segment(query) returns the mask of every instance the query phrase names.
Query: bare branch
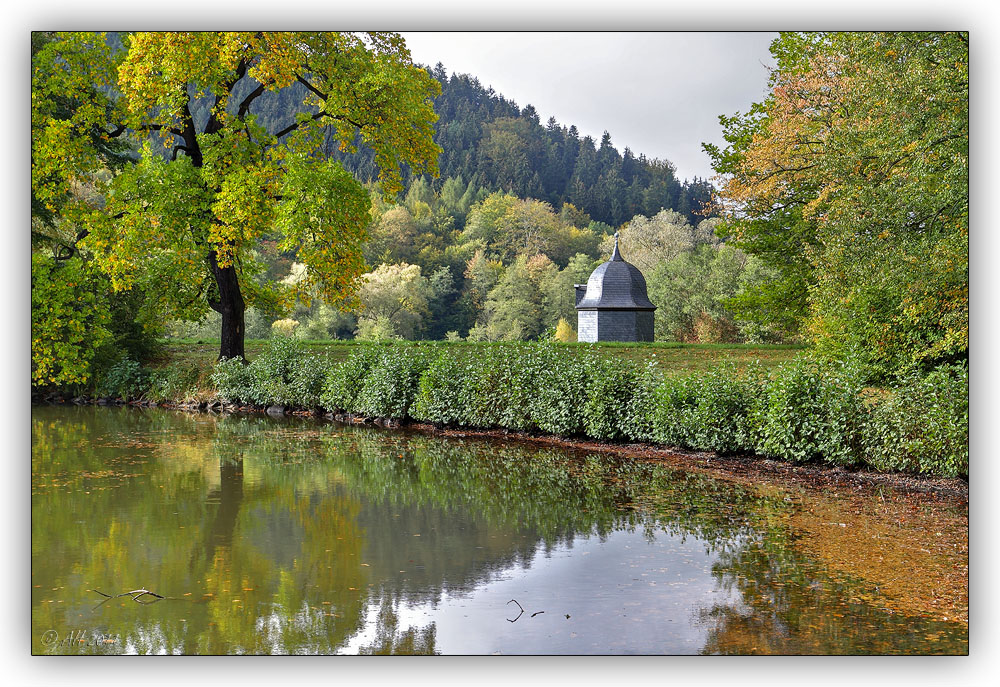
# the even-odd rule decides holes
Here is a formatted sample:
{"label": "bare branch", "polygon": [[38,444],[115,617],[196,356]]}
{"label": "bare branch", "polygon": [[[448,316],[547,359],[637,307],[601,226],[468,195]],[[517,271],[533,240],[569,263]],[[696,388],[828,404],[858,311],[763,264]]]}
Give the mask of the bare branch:
{"label": "bare branch", "polygon": [[108,599],[118,598],[120,597],[127,596],[131,597],[133,601],[137,601],[141,597],[147,595],[160,599],[166,598],[162,596],[145,589],[145,588],[138,589],[115,595],[110,595],[95,589],[89,590],[95,592]]}
{"label": "bare branch", "polygon": [[72,244],[68,244],[60,242],[56,252],[54,254],[54,259],[58,261],[68,260],[74,256],[78,251],[77,244],[89,235],[89,230],[83,227],[77,234]]}
{"label": "bare branch", "polygon": [[516,599],[512,599],[506,603],[508,604],[512,602],[516,604],[520,608],[520,612],[517,617],[513,619],[507,618],[508,622],[516,622],[523,614],[525,612],[523,608],[520,604]]}

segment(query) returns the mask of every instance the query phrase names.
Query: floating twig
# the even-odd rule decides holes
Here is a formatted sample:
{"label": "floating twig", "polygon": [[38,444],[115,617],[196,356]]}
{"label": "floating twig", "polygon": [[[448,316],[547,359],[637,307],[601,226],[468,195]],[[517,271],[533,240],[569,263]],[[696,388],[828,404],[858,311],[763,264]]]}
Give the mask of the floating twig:
{"label": "floating twig", "polygon": [[134,590],[115,595],[108,594],[96,589],[89,590],[99,594],[107,599],[112,599],[127,596],[131,598],[135,602],[144,604],[149,603],[156,603],[152,601],[139,601],[140,598],[147,595],[154,597],[158,600],[166,598],[162,596],[144,588]]}
{"label": "floating twig", "polygon": [[507,602],[507,605],[512,602],[516,604],[520,608],[520,612],[516,618],[512,619],[507,618],[508,622],[516,622],[521,616],[525,612],[522,606],[515,599],[511,599],[511,600]]}

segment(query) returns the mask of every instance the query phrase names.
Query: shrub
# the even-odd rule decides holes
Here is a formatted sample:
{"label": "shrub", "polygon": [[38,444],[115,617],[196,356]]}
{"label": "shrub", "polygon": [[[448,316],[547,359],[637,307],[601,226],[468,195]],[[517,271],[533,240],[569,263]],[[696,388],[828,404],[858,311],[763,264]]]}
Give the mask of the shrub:
{"label": "shrub", "polygon": [[96,395],[127,400],[139,397],[145,392],[149,384],[149,376],[147,371],[136,361],[126,357],[114,363],[99,374],[95,390]]}
{"label": "shrub", "polygon": [[758,452],[764,455],[800,462],[817,459],[839,465],[850,465],[861,461],[863,455],[861,446],[865,410],[860,397],[861,388],[855,374],[837,363],[819,364],[801,360],[778,368],[750,414],[748,432],[754,439]]}
{"label": "shrub", "polygon": [[749,425],[753,405],[760,396],[764,388],[762,376],[759,371],[751,369],[743,376],[732,366],[725,366],[700,378],[695,390],[697,401],[691,413],[689,423],[689,440],[691,448],[714,451],[722,454],[735,452],[740,450],[753,451],[755,443],[753,433]]}
{"label": "shrub", "polygon": [[[370,344],[359,346],[346,361],[329,370],[321,359],[307,356],[301,343],[281,337],[272,340],[249,366],[238,360],[220,360],[211,376],[222,398],[264,405],[272,403],[312,406],[398,420],[409,418],[445,424],[517,430],[540,429],[551,434],[588,436],[595,439],[645,441],[722,453],[749,451],[791,461],[821,460],[841,466],[865,462],[880,470],[902,470],[952,476],[968,475],[968,371],[965,365],[944,366],[927,375],[908,377],[870,408],[862,399],[862,378],[854,369],[838,364],[801,360],[779,367],[769,379],[758,366],[741,373],[731,364],[705,374],[663,379],[655,367],[599,355],[587,348],[569,350],[553,343],[505,343],[474,346],[433,355],[427,347]],[[144,384],[143,371],[134,361],[123,360],[101,378],[106,388],[128,398]],[[154,372],[150,394],[173,394],[196,383],[197,369]]]}
{"label": "shrub", "polygon": [[543,360],[546,355],[539,344],[506,343],[473,348],[466,357],[462,397],[467,404],[467,424],[478,427],[501,427],[513,430],[524,430],[532,428],[531,401],[536,391],[538,373],[545,367]]}
{"label": "shrub", "polygon": [[691,429],[691,417],[698,402],[697,394],[698,390],[697,378],[693,376],[667,377],[654,390],[651,410],[652,438],[656,442],[675,447],[691,447],[693,439]]}
{"label": "shrub", "polygon": [[197,393],[201,371],[196,365],[187,365],[176,363],[163,368],[157,368],[150,371],[149,387],[145,394],[147,399],[158,402],[187,399]]}
{"label": "shrub", "polygon": [[321,399],[329,367],[326,359],[321,356],[301,356],[295,362],[287,384],[292,400],[292,404],[304,408],[317,408],[321,406]]}
{"label": "shrub", "polygon": [[652,420],[653,392],[662,379],[662,375],[655,363],[650,362],[643,366],[632,364],[634,384],[632,388],[632,395],[627,406],[622,428],[625,436],[634,441],[652,441]]}
{"label": "shrub", "polygon": [[217,391],[219,396],[223,401],[233,403],[248,402],[251,393],[252,375],[248,365],[241,358],[221,359],[216,365],[211,375],[211,380]]}
{"label": "shrub", "polygon": [[267,341],[260,353],[249,365],[250,383],[246,400],[256,405],[295,405],[297,400],[290,384],[297,367],[297,361],[304,353],[304,346],[297,340],[283,336],[277,336]]}
{"label": "shrub", "polygon": [[565,318],[560,318],[557,323],[554,333],[553,338],[558,341],[567,343],[577,341],[577,333],[573,327],[569,323]]}
{"label": "shrub", "polygon": [[289,337],[293,336],[296,329],[300,323],[296,320],[288,318],[277,320],[271,323],[271,332],[280,336]]}
{"label": "shrub", "polygon": [[379,356],[379,349],[372,346],[362,346],[355,351],[343,362],[330,369],[326,376],[320,399],[322,406],[328,410],[334,411],[357,412],[355,405],[355,400],[360,392],[366,375]]}
{"label": "shrub", "polygon": [[448,352],[444,352],[431,362],[420,376],[416,398],[411,408],[411,414],[414,419],[440,424],[461,425],[469,423],[468,407],[469,403],[468,392],[470,387],[466,383],[468,372],[468,364]]}
{"label": "shrub", "polygon": [[501,394],[505,380],[496,357],[498,353],[498,346],[480,346],[473,349],[466,358],[465,373],[463,377],[464,397],[467,402],[466,413],[466,423],[472,426],[486,428],[500,425],[501,415],[506,400]]}
{"label": "shrub", "polygon": [[545,432],[567,436],[584,434],[585,428],[585,407],[587,399],[589,361],[582,356],[559,355],[551,351],[545,364],[539,371],[536,378],[536,388],[529,401],[529,408],[532,421],[540,429]]}
{"label": "shrub", "polygon": [[765,381],[760,366],[752,366],[741,375],[734,365],[725,365],[706,374],[666,379],[655,389],[653,401],[652,437],[657,442],[680,447],[714,451],[722,454],[740,451],[753,451],[756,444],[751,425],[751,417],[755,403],[765,388]]}
{"label": "shrub", "polygon": [[650,411],[653,390],[659,381],[659,375],[654,366],[641,367],[629,361],[594,357],[588,366],[587,400],[584,405],[584,424],[587,435],[599,439],[612,440],[627,439],[641,441],[651,439],[652,419]]}
{"label": "shrub", "polygon": [[368,371],[353,404],[355,411],[370,417],[388,418],[402,420],[407,418],[409,409],[417,395],[420,375],[427,366],[427,355],[422,351],[410,347],[383,349]]}
{"label": "shrub", "polygon": [[[510,343],[471,348],[460,360],[448,353],[440,355],[428,365],[420,380],[417,398],[413,408],[414,418],[439,423],[526,430],[537,427],[547,398],[556,404],[565,402],[560,392],[553,388],[565,389],[568,382],[563,376],[563,371],[572,367],[565,357],[556,355],[549,344]],[[550,427],[545,431],[555,431]]]}
{"label": "shrub", "polygon": [[953,364],[938,367],[925,376],[914,373],[903,379],[887,398],[875,405],[866,427],[864,447],[867,460],[875,469],[908,471],[953,477],[968,476],[969,464],[968,403],[968,368],[966,364]]}
{"label": "shrub", "polygon": [[221,398],[228,402],[241,402],[264,406],[273,404],[306,407],[314,407],[318,405],[326,376],[325,363],[322,358],[307,355],[304,345],[295,339],[280,336],[267,340],[260,354],[248,365],[238,358],[220,361],[213,372],[212,379]]}

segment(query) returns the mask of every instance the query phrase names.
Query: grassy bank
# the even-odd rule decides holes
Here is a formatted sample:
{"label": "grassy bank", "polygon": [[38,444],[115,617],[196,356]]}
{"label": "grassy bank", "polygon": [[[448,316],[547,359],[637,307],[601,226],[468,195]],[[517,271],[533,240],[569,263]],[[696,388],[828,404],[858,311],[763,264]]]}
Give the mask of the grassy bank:
{"label": "grassy bank", "polygon": [[[602,356],[623,359],[638,363],[653,362],[663,374],[677,375],[713,369],[721,364],[732,364],[741,369],[755,362],[767,368],[792,360],[807,348],[799,345],[708,344],[688,344],[672,342],[647,343],[643,344],[605,342],[597,344],[565,343],[553,344],[570,356],[584,352],[594,352]],[[431,341],[413,342],[403,341],[380,343],[363,342],[354,340],[302,340],[301,345],[310,353],[321,357],[329,364],[339,364],[360,348],[383,347],[426,349],[462,356],[485,347],[506,345],[498,343]],[[152,365],[160,368],[182,363],[208,370],[214,365],[218,356],[219,344],[217,340],[173,340],[163,340],[162,352]],[[267,340],[250,340],[245,343],[247,356],[251,361],[260,354],[267,344]]]}

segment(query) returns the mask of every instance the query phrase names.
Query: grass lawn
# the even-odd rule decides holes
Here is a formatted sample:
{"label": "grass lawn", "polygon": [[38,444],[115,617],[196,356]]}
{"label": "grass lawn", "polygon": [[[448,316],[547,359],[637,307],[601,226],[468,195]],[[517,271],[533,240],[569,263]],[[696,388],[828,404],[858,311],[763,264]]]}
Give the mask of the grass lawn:
{"label": "grass lawn", "polygon": [[[671,342],[641,343],[556,344],[572,355],[593,346],[603,355],[627,358],[641,362],[655,361],[666,374],[680,374],[709,370],[722,363],[731,362],[740,367],[757,360],[765,367],[771,367],[792,359],[807,348],[800,345],[700,344],[686,344]],[[183,362],[207,370],[213,366],[218,355],[219,345],[217,340],[187,340],[165,339],[161,354],[153,366],[164,366],[171,363]],[[304,341],[310,349],[325,356],[334,363],[344,360],[360,345],[373,345],[367,342],[339,341]],[[386,343],[381,345],[415,346],[453,351],[457,356],[472,347],[494,345],[489,343],[427,341]],[[261,340],[249,340],[245,346],[248,359],[252,360],[265,343]]]}

